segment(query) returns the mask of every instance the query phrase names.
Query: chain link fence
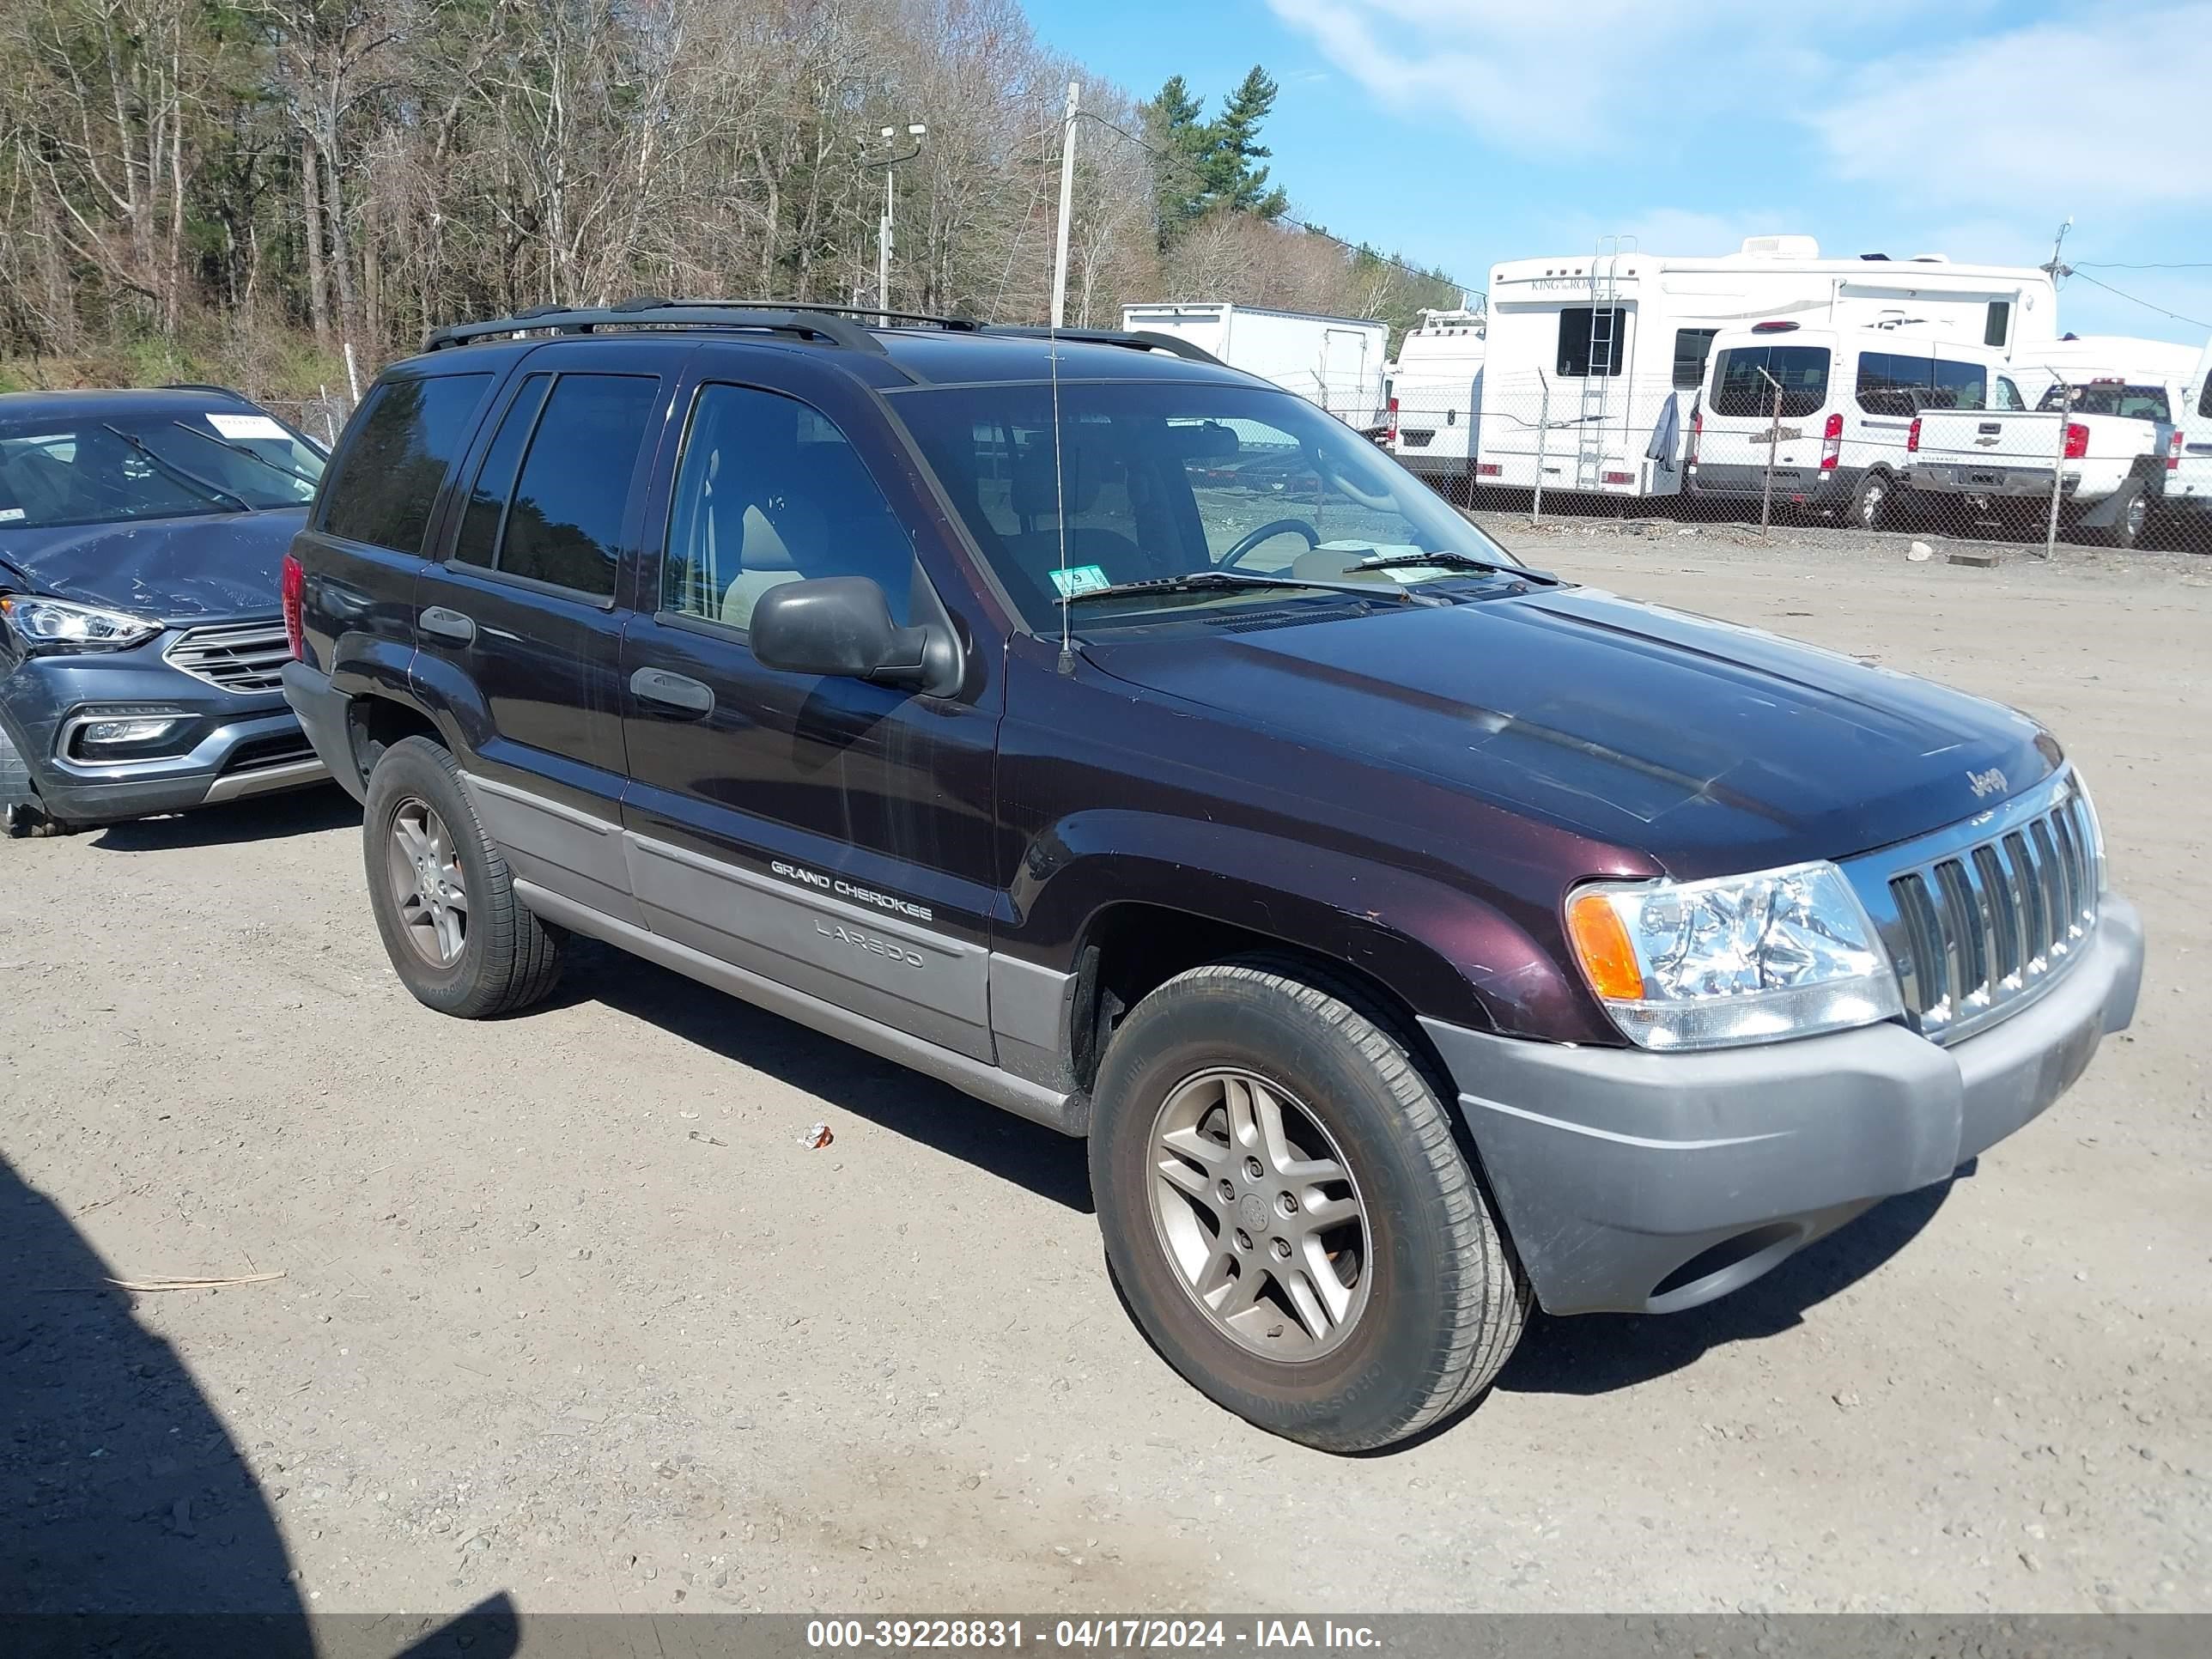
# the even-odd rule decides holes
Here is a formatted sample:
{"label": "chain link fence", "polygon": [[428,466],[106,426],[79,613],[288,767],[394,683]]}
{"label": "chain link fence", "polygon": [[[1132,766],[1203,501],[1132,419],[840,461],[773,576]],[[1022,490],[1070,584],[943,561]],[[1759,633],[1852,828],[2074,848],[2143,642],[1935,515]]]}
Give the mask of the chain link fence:
{"label": "chain link fence", "polygon": [[313,397],[304,398],[258,398],[254,400],[268,410],[328,448],[333,446],[352,410],[353,402],[343,387],[334,391],[325,389]]}
{"label": "chain link fence", "polygon": [[1899,384],[1880,373],[1839,388],[1778,346],[1737,373],[1697,387],[1633,391],[1599,378],[1482,372],[1461,386],[1403,388],[1369,434],[1447,497],[1462,505],[1543,518],[1585,515],[1767,525],[1794,521],[2015,544],[2029,553],[2055,555],[2071,544],[2212,553],[2212,392],[2125,377],[2062,380],[2046,371],[1986,375],[1979,385]]}

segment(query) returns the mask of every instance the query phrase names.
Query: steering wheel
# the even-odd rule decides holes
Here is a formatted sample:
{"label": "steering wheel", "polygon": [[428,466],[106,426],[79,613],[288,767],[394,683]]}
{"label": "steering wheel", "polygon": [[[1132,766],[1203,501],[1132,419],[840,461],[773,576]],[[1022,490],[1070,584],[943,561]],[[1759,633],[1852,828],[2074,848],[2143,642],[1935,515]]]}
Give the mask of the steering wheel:
{"label": "steering wheel", "polygon": [[1225,568],[1235,566],[1266,541],[1281,534],[1296,533],[1304,538],[1310,550],[1318,547],[1320,539],[1317,531],[1306,521],[1291,519],[1279,519],[1263,525],[1243,537],[1215,562],[1216,568]]}

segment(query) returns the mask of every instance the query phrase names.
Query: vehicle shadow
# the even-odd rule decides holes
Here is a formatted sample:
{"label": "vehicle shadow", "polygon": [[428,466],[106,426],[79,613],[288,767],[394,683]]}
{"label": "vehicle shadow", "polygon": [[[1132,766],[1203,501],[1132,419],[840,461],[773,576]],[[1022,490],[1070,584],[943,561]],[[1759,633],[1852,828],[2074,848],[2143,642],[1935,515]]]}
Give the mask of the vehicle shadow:
{"label": "vehicle shadow", "polygon": [[991,1107],[904,1067],[594,940],[572,939],[570,959],[556,1004],[593,999],[878,1125],[1084,1214],[1093,1213],[1084,1143]]}
{"label": "vehicle shadow", "polygon": [[359,824],[361,806],[334,783],[200,808],[184,813],[109,824],[89,836],[89,844],[103,851],[155,852],[278,839]]}
{"label": "vehicle shadow", "polygon": [[1698,1308],[1668,1315],[1585,1315],[1560,1318],[1538,1313],[1494,1387],[1513,1392],[1596,1395],[1643,1383],[1688,1366],[1716,1346],[1776,1336],[1802,1324],[1805,1312],[1869,1275],[1900,1252],[1935,1218],[1958,1180],[1972,1176],[1976,1164],[1971,1161],[1942,1182],[1887,1200],[1741,1290]]}
{"label": "vehicle shadow", "polygon": [[70,1659],[96,1651],[141,1659],[382,1659],[414,1638],[398,1659],[467,1650],[471,1659],[508,1659],[520,1646],[520,1614],[503,1592],[447,1620],[337,1621],[314,1627],[272,1509],[228,1431],[176,1351],[134,1317],[132,1294],[112,1285],[112,1271],[56,1204],[0,1159],[0,1649],[15,1659]]}
{"label": "vehicle shadow", "polygon": [[134,1319],[131,1296],[108,1283],[112,1271],[47,1196],[32,1188],[0,1158],[0,1258],[9,1264],[0,1294],[0,1401],[4,1401],[8,1437],[0,1443],[0,1606],[13,1614],[251,1614],[256,1653],[312,1655],[304,1605],[274,1515],[222,1422],[173,1349]]}

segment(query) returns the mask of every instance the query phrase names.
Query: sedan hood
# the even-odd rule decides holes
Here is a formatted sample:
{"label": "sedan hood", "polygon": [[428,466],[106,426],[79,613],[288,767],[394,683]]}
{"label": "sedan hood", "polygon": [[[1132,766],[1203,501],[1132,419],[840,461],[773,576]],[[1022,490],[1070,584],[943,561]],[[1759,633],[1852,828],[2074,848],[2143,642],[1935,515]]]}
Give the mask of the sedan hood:
{"label": "sedan hood", "polygon": [[1990,702],[1755,630],[1577,588],[1251,632],[1091,642],[1085,654],[1112,675],[1304,742],[1440,780],[1493,803],[1649,855],[1682,879],[1854,854],[1968,818],[2047,776],[2062,760],[2057,743],[2026,715]]}
{"label": "sedan hood", "polygon": [[305,522],[305,507],[58,528],[0,532],[0,580],[56,598],[117,608],[177,623],[276,614],[279,607],[280,568],[283,553]]}

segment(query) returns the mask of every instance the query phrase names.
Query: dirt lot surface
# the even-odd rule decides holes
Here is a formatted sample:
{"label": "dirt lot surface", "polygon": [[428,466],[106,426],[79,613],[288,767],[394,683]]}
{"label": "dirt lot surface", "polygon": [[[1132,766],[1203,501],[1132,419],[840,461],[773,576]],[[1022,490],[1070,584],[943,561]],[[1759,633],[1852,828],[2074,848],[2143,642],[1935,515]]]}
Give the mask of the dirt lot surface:
{"label": "dirt lot surface", "polygon": [[[15,1283],[0,1328],[0,1602],[106,1606],[131,1596],[258,1606],[300,1590],[317,1610],[453,1610],[505,1589],[522,1609],[2212,1609],[2212,999],[2211,561],[2086,554],[1984,570],[1909,561],[1900,540],[1574,522],[1505,534],[1534,559],[1600,586],[1768,628],[2021,704],[2054,724],[2096,788],[2117,878],[2148,916],[2152,951],[2142,1012],[2062,1104],[1945,1188],[1893,1200],[1735,1297],[1670,1319],[1540,1320],[1476,1414],[1397,1455],[1339,1461],[1259,1434],[1182,1385],[1138,1337],[1103,1274],[1079,1146],[647,965],[591,953],[550,1009],[500,1024],[461,1024],[418,1007],[389,972],[365,906],[357,818],[335,791],[53,842],[0,843],[0,1246]],[[283,1275],[217,1291],[101,1294],[100,1277]]]}

